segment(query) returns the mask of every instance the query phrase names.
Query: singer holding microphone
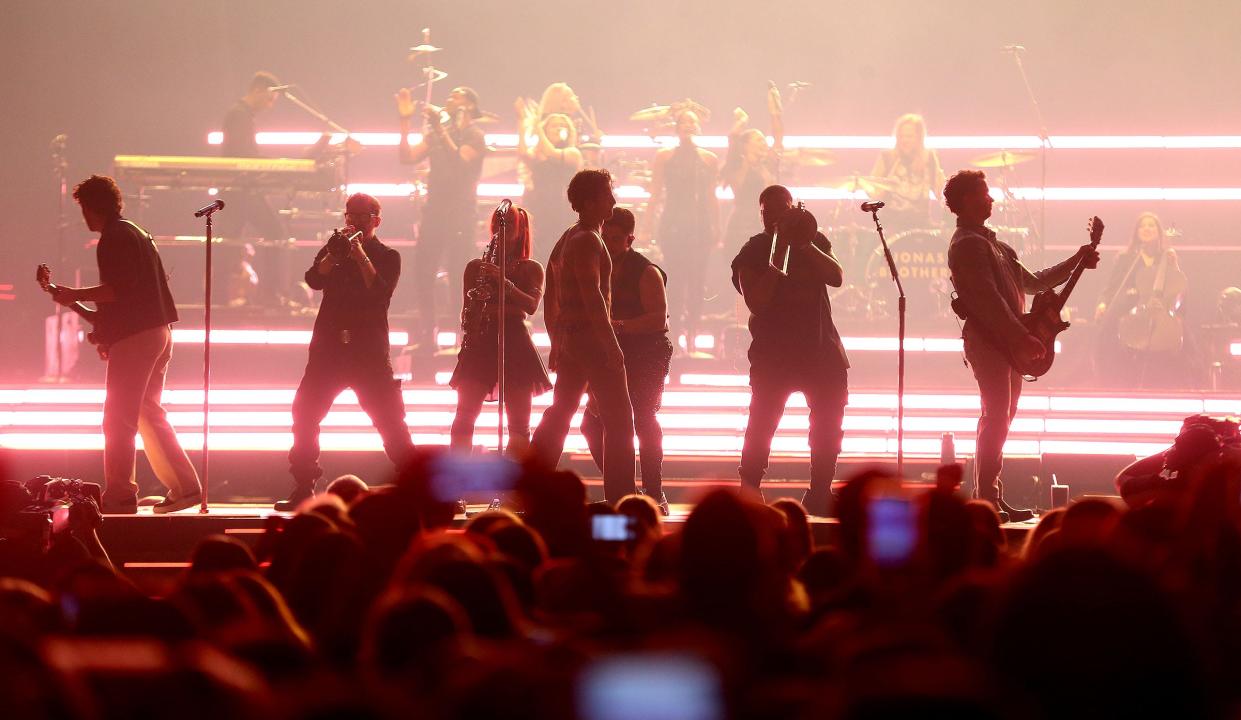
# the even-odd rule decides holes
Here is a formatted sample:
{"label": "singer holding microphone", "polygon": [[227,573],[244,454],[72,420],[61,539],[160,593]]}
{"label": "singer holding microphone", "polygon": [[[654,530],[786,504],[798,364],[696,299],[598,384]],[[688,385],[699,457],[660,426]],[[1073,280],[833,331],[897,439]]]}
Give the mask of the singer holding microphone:
{"label": "singer holding microphone", "polygon": [[368,195],[357,192],[348,198],[344,215],[346,227],[333,233],[305,274],[306,285],[324,293],[313,331],[307,365],[293,402],[293,446],[288,454],[294,486],[288,498],[275,504],[278,511],[292,510],[314,494],[315,481],[321,476],[319,439],[320,425],[339,394],[348,387],[355,391],[359,404],[382,437],[385,452],[398,470],[415,450],[405,422],[405,409],[399,380],[394,378],[390,360],[388,313],[390,301],[400,275],[400,254],[378,240],[374,232],[381,222],[379,201]]}
{"label": "singer holding microphone", "polygon": [[814,216],[794,203],[790,190],[775,184],[762,191],[759,201],[764,230],[745,244],[732,263],[732,282],[750,310],[749,327],[753,338],[749,349],[751,398],[739,469],[742,486],[757,493],[768,466],[771,444],[789,397],[798,390],[804,394],[809,410],[810,486],[802,501],[809,513],[823,517],[829,514],[832,503],[831,486],[843,437],[842,421],[848,397],[847,378],[848,361],[840,336],[833,322],[827,288],[843,285],[843,270],[827,238],[818,229]]}
{"label": "singer holding microphone", "polygon": [[168,489],[165,499],[154,506],[155,513],[166,513],[199,505],[201,497],[200,481],[161,405],[165,376],[172,354],[171,323],[179,320],[160,256],[151,235],[122,215],[122,192],[111,177],[93,175],[77,185],[73,192],[89,230],[101,233],[96,250],[100,284],[81,288],[50,286],[55,302],[68,307],[83,301],[97,304],[89,316],[107,362],[103,419],[104,449],[104,486],[101,511],[112,514],[135,514],[138,488],[135,478],[135,434],[142,434],[145,453],[158,480]]}

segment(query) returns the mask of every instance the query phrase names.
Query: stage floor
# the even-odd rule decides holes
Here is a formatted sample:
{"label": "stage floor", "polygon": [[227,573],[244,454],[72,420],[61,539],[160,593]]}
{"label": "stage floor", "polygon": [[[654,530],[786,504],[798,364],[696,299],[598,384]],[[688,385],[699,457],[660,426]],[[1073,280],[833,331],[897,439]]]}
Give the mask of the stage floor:
{"label": "stage floor", "polygon": [[[177,577],[188,567],[192,549],[202,538],[214,535],[233,537],[253,547],[257,545],[272,517],[287,517],[288,514],[274,512],[270,503],[212,503],[207,514],[191,509],[166,515],[154,515],[148,507],[140,507],[136,515],[106,515],[100,533],[101,539],[113,562],[145,590],[160,593],[168,591]],[[811,528],[817,545],[831,544],[836,541],[838,521],[831,518],[811,518]],[[1019,548],[1036,525],[1036,520],[1024,523],[1010,523],[1002,526],[1008,543]],[[679,530],[693,508],[692,503],[672,503],[670,516],[664,519],[666,532]],[[466,515],[460,514],[454,519],[453,528],[460,530],[468,520]],[[470,514],[486,510],[486,505],[471,505]]]}

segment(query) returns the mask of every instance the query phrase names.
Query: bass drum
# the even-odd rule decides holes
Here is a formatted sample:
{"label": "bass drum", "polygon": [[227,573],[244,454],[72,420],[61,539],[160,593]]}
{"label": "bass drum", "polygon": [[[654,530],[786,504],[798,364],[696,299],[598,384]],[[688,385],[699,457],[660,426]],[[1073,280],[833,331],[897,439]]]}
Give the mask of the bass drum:
{"label": "bass drum", "polygon": [[[952,234],[936,228],[920,228],[893,234],[888,241],[907,299],[907,327],[922,333],[959,333],[951,307],[952,288],[947,259],[947,247]],[[897,289],[893,283],[881,245],[867,254],[863,279],[867,300],[867,316],[871,321],[897,317]]]}

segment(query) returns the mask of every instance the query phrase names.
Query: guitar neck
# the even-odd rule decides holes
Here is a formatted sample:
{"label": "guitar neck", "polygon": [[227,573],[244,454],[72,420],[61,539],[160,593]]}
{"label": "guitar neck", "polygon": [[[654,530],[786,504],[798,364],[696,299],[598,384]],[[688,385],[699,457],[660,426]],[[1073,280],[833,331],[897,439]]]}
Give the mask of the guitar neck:
{"label": "guitar neck", "polygon": [[[1062,309],[1070,296],[1085,269],[1085,259],[1081,258],[1078,262],[1073,272],[1062,290],[1058,295],[1058,301],[1057,305],[1058,309]],[[1092,240],[1091,245],[1092,249],[1098,246],[1098,240]]]}

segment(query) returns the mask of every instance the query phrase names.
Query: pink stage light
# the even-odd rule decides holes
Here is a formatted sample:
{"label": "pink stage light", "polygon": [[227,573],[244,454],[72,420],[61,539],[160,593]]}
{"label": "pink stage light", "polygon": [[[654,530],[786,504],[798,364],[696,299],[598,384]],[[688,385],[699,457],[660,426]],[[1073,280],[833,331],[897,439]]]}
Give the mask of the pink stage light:
{"label": "pink stage light", "polygon": [[[1201,135],[1173,136],[1145,135],[1082,135],[1078,136],[1050,136],[1050,147],[1057,150],[1078,149],[1095,150],[1110,149],[1241,149],[1241,136]],[[1032,135],[979,135],[975,136],[927,136],[926,147],[944,150],[1027,150],[1040,148],[1042,143],[1039,137]],[[891,149],[895,143],[890,135],[789,135],[784,138],[785,147],[854,150],[878,150]],[[601,143],[604,148],[627,149],[656,149],[675,146],[679,140],[673,135],[604,135]],[[267,131],[256,133],[256,142],[261,145],[309,146],[317,142],[323,133],[312,131]],[[349,134],[351,139],[365,146],[396,146],[400,140],[399,132],[358,132]],[[514,133],[490,133],[485,136],[487,145],[502,148],[515,148],[519,137]],[[703,135],[695,138],[695,145],[710,149],[726,149],[728,145],[727,135]],[[221,145],[224,137],[222,131],[210,131],[207,136],[208,145]],[[344,133],[332,133],[330,144],[339,144],[345,141]],[[407,138],[412,145],[422,141],[421,134],[411,133]]]}
{"label": "pink stage light", "polygon": [[1083,397],[1051,397],[1050,402],[1050,409],[1054,411],[1087,412],[1095,413],[1102,412],[1115,412],[1135,414],[1168,413],[1184,416],[1203,412],[1203,403],[1202,399],[1180,398],[1115,398]]}
{"label": "pink stage light", "polygon": [[[212,344],[243,345],[309,345],[312,335],[312,330],[225,329],[212,329],[211,338]],[[203,344],[205,337],[205,328],[173,328],[172,333],[173,342],[189,344]],[[408,333],[403,331],[393,331],[388,334],[391,345],[403,346],[408,343]]]}
{"label": "pink stage light", "polygon": [[[1230,201],[1241,200],[1241,188],[1218,187],[1214,188],[1159,188],[1143,187],[1107,188],[1047,187],[1045,196],[1048,201]],[[1011,189],[1014,197],[1020,200],[1041,200],[1045,194],[1038,187],[1019,187]]]}

